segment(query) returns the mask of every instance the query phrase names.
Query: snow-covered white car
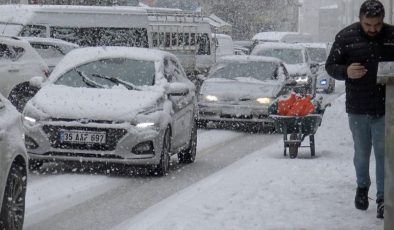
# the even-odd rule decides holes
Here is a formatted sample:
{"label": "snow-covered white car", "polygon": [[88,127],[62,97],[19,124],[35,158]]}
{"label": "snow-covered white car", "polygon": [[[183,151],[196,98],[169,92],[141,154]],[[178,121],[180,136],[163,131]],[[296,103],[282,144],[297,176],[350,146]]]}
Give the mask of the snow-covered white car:
{"label": "snow-covered white car", "polygon": [[27,156],[26,149],[24,145],[23,135],[24,135],[22,122],[20,114],[10,102],[0,94],[0,209],[0,229],[10,229],[21,230],[23,226],[25,209],[25,199],[27,180]]}
{"label": "snow-covered white car", "polygon": [[[45,161],[81,161],[115,163],[130,165],[148,165],[153,166],[152,172],[162,176],[168,172],[171,154],[177,154],[181,163],[192,163],[195,159],[197,138],[195,116],[197,106],[196,102],[195,87],[187,78],[179,62],[175,56],[167,52],[142,48],[120,47],[92,47],[73,50],[62,59],[38,92],[27,104],[23,112],[26,135],[26,145],[31,162],[30,168],[39,168]],[[41,81],[34,79],[35,85]]]}
{"label": "snow-covered white car", "polygon": [[268,116],[268,106],[279,96],[288,94],[291,89],[290,84],[297,84],[290,77],[283,62],[278,59],[270,57],[250,56],[241,56],[238,55],[222,57],[211,69],[207,78],[202,85],[198,101],[199,109],[198,121],[200,126],[204,127],[209,121],[225,122],[235,122],[253,124],[262,124],[258,127],[264,128],[264,126],[272,128],[272,121]]}
{"label": "snow-covered white car", "polygon": [[328,54],[328,48],[326,43],[300,43],[305,46],[308,53],[312,61],[319,64],[320,65],[317,71],[316,76],[317,74],[316,87],[316,91],[320,92],[331,93],[335,90],[335,79],[330,76],[329,75],[326,71],[325,68],[325,64]]}
{"label": "snow-covered white car", "polygon": [[314,95],[316,92],[316,74],[318,63],[312,62],[304,46],[299,44],[294,44],[275,42],[267,42],[262,44],[258,45],[252,50],[251,55],[264,56],[274,57],[280,59],[286,63],[286,67],[291,77],[292,77],[297,81],[297,85],[296,89],[301,90],[298,92],[305,94],[305,93]]}
{"label": "snow-covered white car", "polygon": [[7,98],[16,106],[20,112],[28,99],[30,99],[35,92],[31,92],[32,89],[29,86],[29,80],[35,76],[41,76],[43,77],[48,76],[49,70],[47,65],[45,62],[31,45],[27,41],[14,37],[0,36],[0,93]]}
{"label": "snow-covered white car", "polygon": [[69,42],[64,41],[60,39],[51,38],[33,37],[19,37],[22,39],[27,40],[30,44],[40,55],[44,60],[48,66],[50,73],[59,61],[69,52],[74,49],[79,48],[79,45]]}

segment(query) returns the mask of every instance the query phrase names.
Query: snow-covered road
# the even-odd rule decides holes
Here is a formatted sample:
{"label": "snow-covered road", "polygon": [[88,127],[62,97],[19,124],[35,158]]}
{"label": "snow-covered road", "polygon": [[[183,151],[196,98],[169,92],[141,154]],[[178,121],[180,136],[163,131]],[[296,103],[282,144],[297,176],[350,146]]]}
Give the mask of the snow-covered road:
{"label": "snow-covered road", "polygon": [[61,165],[50,165],[46,167],[47,171],[43,170],[38,174],[29,175],[25,222],[24,229],[108,229],[135,215],[154,204],[225,167],[243,157],[263,147],[281,140],[281,136],[260,133],[256,134],[247,134],[242,132],[211,129],[213,130],[198,130],[198,151],[196,163],[189,165],[184,165],[176,163],[176,157],[173,158],[172,168],[168,176],[161,178],[152,177],[144,175],[119,175],[103,170],[94,169],[93,174],[89,172],[81,172],[81,167],[62,169]]}

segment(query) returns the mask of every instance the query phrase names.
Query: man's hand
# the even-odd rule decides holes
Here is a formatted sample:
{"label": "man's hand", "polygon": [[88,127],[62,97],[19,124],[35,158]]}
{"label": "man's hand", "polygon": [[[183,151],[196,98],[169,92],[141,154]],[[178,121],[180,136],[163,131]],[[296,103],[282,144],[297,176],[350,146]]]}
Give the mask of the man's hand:
{"label": "man's hand", "polygon": [[349,78],[354,79],[359,79],[363,77],[367,72],[367,70],[364,66],[359,63],[352,63],[347,69],[347,74]]}

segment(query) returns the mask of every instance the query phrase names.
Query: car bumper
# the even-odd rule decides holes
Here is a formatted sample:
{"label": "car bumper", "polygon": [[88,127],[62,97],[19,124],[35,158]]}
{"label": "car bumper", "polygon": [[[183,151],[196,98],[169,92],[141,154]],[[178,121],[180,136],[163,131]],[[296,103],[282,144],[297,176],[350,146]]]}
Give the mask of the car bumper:
{"label": "car bumper", "polygon": [[[25,142],[30,159],[48,161],[82,161],[95,162],[118,163],[133,165],[158,164],[160,160],[160,155],[162,148],[162,134],[164,131],[151,128],[141,129],[126,123],[118,124],[88,124],[84,125],[76,122],[64,123],[49,122],[45,123],[41,123],[33,127],[26,127],[26,135]],[[106,132],[106,143],[101,144],[81,143],[69,143],[60,141],[60,130],[98,131],[102,132]],[[136,148],[142,145],[146,146],[146,151],[136,151]]]}
{"label": "car bumper", "polygon": [[211,121],[246,122],[250,122],[257,123],[255,122],[263,123],[268,125],[273,123],[272,119],[268,117],[268,106],[262,106],[240,105],[219,104],[207,103],[199,103],[199,112],[198,121]]}

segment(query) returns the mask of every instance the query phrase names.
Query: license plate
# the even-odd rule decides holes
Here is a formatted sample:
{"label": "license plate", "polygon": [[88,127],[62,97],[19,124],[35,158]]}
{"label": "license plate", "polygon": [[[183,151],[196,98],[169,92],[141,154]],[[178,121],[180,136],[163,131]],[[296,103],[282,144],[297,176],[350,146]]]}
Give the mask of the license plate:
{"label": "license plate", "polygon": [[65,142],[69,143],[90,144],[98,143],[99,144],[105,144],[106,142],[106,132],[85,131],[73,130],[61,130],[60,132],[59,139],[60,137],[60,142],[64,143]]}

